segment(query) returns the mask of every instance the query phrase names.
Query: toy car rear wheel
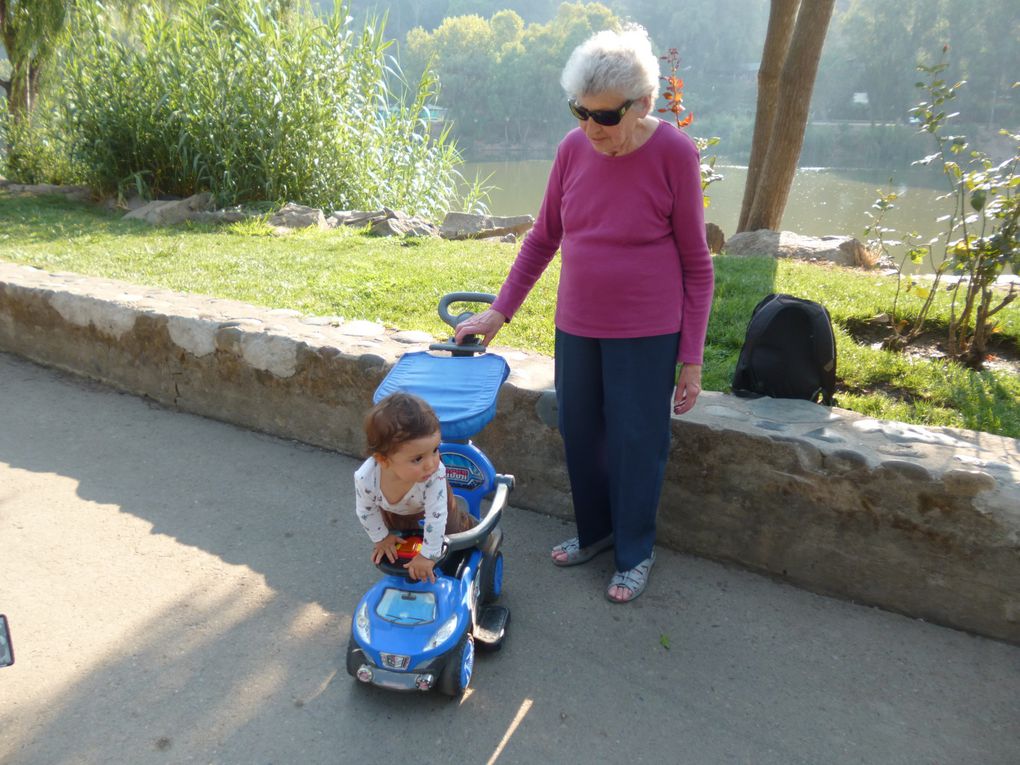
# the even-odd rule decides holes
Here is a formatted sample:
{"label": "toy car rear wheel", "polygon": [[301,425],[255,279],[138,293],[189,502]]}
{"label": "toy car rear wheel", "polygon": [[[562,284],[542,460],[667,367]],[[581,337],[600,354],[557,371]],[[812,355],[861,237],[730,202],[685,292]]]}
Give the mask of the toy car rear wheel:
{"label": "toy car rear wheel", "polygon": [[474,660],[475,654],[473,637],[467,633],[454,650],[446,664],[440,676],[438,687],[441,692],[455,698],[462,696],[468,687],[473,673]]}
{"label": "toy car rear wheel", "polygon": [[503,582],[503,553],[498,551],[495,555],[486,559],[483,568],[481,584],[481,600],[483,604],[491,603],[498,599],[501,594]]}

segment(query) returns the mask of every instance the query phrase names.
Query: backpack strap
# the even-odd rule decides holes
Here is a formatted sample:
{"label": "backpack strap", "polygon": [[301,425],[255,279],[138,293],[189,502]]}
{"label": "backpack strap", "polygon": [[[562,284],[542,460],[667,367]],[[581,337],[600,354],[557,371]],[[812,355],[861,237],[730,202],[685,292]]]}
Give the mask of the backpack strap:
{"label": "backpack strap", "polygon": [[821,363],[820,368],[822,403],[827,406],[833,406],[836,381],[836,355],[835,340],[829,313],[821,304],[813,303],[820,310],[812,311],[812,333],[814,340],[815,356]]}

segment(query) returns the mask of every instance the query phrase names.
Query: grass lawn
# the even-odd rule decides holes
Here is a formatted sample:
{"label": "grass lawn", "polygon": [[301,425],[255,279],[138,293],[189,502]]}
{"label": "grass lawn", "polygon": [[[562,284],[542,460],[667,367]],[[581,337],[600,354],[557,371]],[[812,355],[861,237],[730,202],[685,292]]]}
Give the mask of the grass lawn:
{"label": "grass lawn", "polygon": [[[515,246],[494,243],[372,237],[349,229],[299,232],[285,237],[267,236],[263,225],[241,224],[223,228],[192,226],[159,229],[56,196],[16,196],[0,191],[0,259],[53,271],[67,271],[237,300],[272,308],[289,308],[308,314],[377,320],[390,327],[445,333],[434,309],[441,295],[455,290],[497,291],[517,251]],[[857,271],[794,261],[720,256],[715,259],[717,285],[706,350],[704,377],[705,389],[727,391],[753,306],[769,292],[784,292],[820,301],[832,313],[837,339],[838,405],[867,415],[919,424],[961,427],[1020,438],[1020,375],[998,368],[977,373],[946,361],[879,350],[869,342],[857,342],[852,334],[874,316],[891,310],[896,279]],[[501,344],[551,354],[558,258],[498,340]],[[1020,299],[999,313],[998,353],[1015,357],[1020,344]],[[947,321],[948,299],[942,299],[931,316],[934,328]],[[908,311],[920,302],[901,296],[901,305]]]}

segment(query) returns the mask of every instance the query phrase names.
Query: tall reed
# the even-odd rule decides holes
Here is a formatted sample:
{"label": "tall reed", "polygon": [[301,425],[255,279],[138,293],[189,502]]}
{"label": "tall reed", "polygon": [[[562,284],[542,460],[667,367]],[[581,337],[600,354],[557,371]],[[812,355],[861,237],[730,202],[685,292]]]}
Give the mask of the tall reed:
{"label": "tall reed", "polygon": [[183,196],[208,189],[221,205],[252,201],[293,201],[333,209],[392,207],[431,216],[456,206],[459,156],[447,130],[431,131],[426,110],[435,97],[438,83],[429,71],[412,85],[403,81],[383,35],[383,21],[372,20],[354,30],[345,4],[338,4],[332,16],[317,18],[306,5],[282,0],[183,0],[173,4],[144,6],[129,26],[118,26],[102,4],[82,4],[72,22],[75,47],[63,54],[62,99],[73,161],[87,183],[103,193]]}

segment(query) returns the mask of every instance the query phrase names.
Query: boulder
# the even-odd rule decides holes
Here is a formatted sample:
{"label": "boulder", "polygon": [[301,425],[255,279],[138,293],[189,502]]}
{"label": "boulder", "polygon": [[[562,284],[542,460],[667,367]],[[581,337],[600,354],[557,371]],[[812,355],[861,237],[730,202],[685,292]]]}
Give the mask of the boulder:
{"label": "boulder", "polygon": [[322,209],[305,206],[290,202],[283,207],[270,217],[267,223],[279,233],[286,233],[294,229],[301,229],[313,226],[323,230],[328,228]]}
{"label": "boulder", "polygon": [[534,224],[534,218],[530,215],[507,217],[498,217],[465,213],[451,212],[446,215],[439,231],[441,237],[452,240],[500,238],[510,234],[520,236],[527,232]]}
{"label": "boulder", "polygon": [[404,215],[398,215],[375,222],[371,228],[372,234],[380,236],[438,236],[438,229],[432,224],[418,218]]}
{"label": "boulder", "polygon": [[239,222],[258,216],[260,214],[245,212],[239,205],[234,207],[205,212],[197,213],[194,219],[199,222],[205,222],[217,224],[227,224]]}
{"label": "boulder", "polygon": [[712,222],[706,222],[706,239],[710,252],[717,254],[723,250],[725,245],[725,237],[721,228]]}
{"label": "boulder", "polygon": [[726,254],[733,256],[763,256],[791,258],[814,261],[823,260],[849,267],[872,268],[878,261],[878,254],[871,251],[860,240],[850,236],[838,236],[810,237],[787,231],[779,232],[765,229],[735,234],[725,243]]}
{"label": "boulder", "polygon": [[374,224],[384,220],[389,216],[385,209],[375,211],[365,211],[349,210],[335,211],[326,219],[328,227],[333,228],[343,225],[354,227],[361,227]]}
{"label": "boulder", "polygon": [[385,207],[377,211],[334,211],[327,220],[327,224],[332,228],[342,225],[357,227],[369,226],[372,234],[380,236],[439,236],[439,229],[433,224],[416,216],[410,216],[403,212]]}
{"label": "boulder", "polygon": [[152,225],[169,225],[178,224],[194,218],[198,214],[210,210],[212,206],[212,195],[208,192],[203,192],[181,200],[155,200],[127,213],[123,218],[142,220]]}
{"label": "boulder", "polygon": [[62,185],[45,183],[39,184],[18,184],[0,177],[0,187],[12,193],[45,194],[59,194],[76,201],[88,201],[92,199],[92,192],[88,186],[80,185]]}

